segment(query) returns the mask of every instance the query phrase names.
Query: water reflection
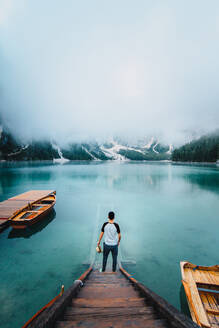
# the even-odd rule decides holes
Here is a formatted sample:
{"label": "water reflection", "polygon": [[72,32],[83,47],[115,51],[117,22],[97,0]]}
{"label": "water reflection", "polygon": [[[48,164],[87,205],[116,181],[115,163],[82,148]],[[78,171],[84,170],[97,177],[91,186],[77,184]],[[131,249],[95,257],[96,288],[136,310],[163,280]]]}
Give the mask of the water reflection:
{"label": "water reflection", "polygon": [[196,187],[199,189],[201,189],[216,193],[218,194],[219,192],[219,173],[216,169],[215,171],[208,172],[204,171],[200,175],[200,171],[196,173],[192,173],[184,174],[182,177],[189,183],[195,187]]}
{"label": "water reflection", "polygon": [[[64,283],[66,287],[71,285],[73,277],[77,278],[86,269],[82,264],[87,264],[91,251],[103,222],[109,209],[115,210],[122,232],[122,240],[120,252],[124,267],[139,280],[178,308],[182,309],[186,313],[187,304],[183,289],[180,296],[181,277],[178,263],[184,259],[197,264],[211,265],[217,263],[219,246],[218,231],[219,226],[218,217],[219,205],[217,199],[219,188],[219,171],[213,168],[152,163],[69,162],[64,165],[37,163],[17,167],[13,164],[7,169],[0,170],[0,177],[5,199],[31,189],[57,189],[56,220],[50,225],[51,217],[25,231],[5,231],[0,236],[0,243],[2,264],[1,271],[3,286],[0,297],[4,308],[1,312],[4,328],[19,327],[51,298],[58,293],[57,287]],[[26,288],[25,293],[17,293],[22,287]],[[16,319],[14,315],[13,308],[17,308]]]}
{"label": "water reflection", "polygon": [[41,221],[40,221],[32,226],[28,227],[25,229],[13,229],[9,232],[8,237],[8,239],[17,238],[29,238],[33,235],[43,230],[47,225],[53,221],[56,215],[56,213],[54,209],[52,209],[52,210],[48,216]]}
{"label": "water reflection", "polygon": [[[22,168],[16,169],[9,169],[11,170],[0,169],[0,201],[2,201],[6,199],[5,195],[9,194],[8,193],[8,190],[13,191],[13,188],[17,189],[16,190],[16,194],[24,192],[24,187],[27,186],[26,189],[30,189],[29,186],[31,182],[34,183],[41,180],[41,184],[45,184],[49,182],[49,181],[53,179],[54,173],[50,170],[52,169],[44,169],[40,168],[31,170],[30,169],[25,167],[26,168],[20,169]],[[12,196],[16,195],[12,193],[10,193],[8,198]]]}
{"label": "water reflection", "polygon": [[187,300],[184,289],[183,285],[181,284],[179,295],[180,299],[180,306],[181,312],[182,312],[190,317],[191,317],[189,309]]}
{"label": "water reflection", "polygon": [[156,170],[151,170],[144,171],[144,167],[139,168],[137,163],[135,164],[136,168],[135,174],[130,174],[130,169],[128,165],[116,165],[107,165],[104,167],[99,166],[97,171],[93,167],[87,168],[86,172],[80,167],[75,167],[72,169],[64,172],[65,176],[76,183],[82,182],[84,184],[86,181],[90,183],[91,182],[97,186],[108,188],[121,191],[122,190],[127,190],[131,187],[138,190],[153,189],[159,189],[161,184],[166,180],[171,178],[166,171],[166,167],[159,166]]}

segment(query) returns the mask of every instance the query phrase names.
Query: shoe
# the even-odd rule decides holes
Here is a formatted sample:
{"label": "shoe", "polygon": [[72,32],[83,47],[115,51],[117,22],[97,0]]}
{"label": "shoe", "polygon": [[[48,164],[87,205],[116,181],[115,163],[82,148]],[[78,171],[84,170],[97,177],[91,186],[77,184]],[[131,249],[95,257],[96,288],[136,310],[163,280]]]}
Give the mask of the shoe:
{"label": "shoe", "polygon": [[102,268],[101,269],[100,267],[99,272],[102,272]]}

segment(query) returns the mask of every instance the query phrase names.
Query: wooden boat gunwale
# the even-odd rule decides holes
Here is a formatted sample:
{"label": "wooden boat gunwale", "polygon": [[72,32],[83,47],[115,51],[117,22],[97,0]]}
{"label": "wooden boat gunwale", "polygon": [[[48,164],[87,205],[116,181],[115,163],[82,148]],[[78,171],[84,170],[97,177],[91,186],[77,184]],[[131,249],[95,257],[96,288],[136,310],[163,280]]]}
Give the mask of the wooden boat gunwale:
{"label": "wooden boat gunwale", "polygon": [[[215,271],[219,272],[219,265],[207,266],[197,265],[190,263],[192,262],[185,261],[181,261],[180,264],[181,268],[184,268],[186,264],[187,268],[194,268],[192,269],[196,268],[199,269],[197,268],[207,271]],[[185,278],[185,275],[183,271],[181,276]]]}
{"label": "wooden boat gunwale", "polygon": [[[197,323],[200,327],[207,327],[209,328],[213,326],[209,320],[213,320],[208,317],[209,314],[218,315],[219,313],[218,309],[213,309],[205,304],[202,300],[204,293],[206,298],[206,295],[212,293],[212,294],[219,293],[219,285],[215,281],[213,284],[211,273],[215,272],[219,273],[219,265],[207,266],[196,265],[186,261],[182,261],[180,264],[182,279],[182,281],[187,299],[188,304],[193,321]],[[192,272],[197,270],[200,271],[195,277]],[[210,271],[206,279],[204,272]],[[187,275],[184,269],[190,269],[190,272],[187,271]],[[205,287],[201,289],[200,285]],[[214,290],[218,287],[218,291]],[[201,271],[205,271],[201,274]],[[211,287],[214,288],[211,291]],[[203,273],[205,278],[204,280]]]}

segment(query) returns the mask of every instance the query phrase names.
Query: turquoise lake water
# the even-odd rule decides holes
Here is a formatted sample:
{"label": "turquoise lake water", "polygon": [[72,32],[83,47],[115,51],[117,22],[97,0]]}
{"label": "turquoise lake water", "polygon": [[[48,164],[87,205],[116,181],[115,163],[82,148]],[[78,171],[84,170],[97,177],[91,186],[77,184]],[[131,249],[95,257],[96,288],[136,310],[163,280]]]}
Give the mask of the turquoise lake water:
{"label": "turquoise lake water", "polygon": [[53,189],[57,191],[57,201],[54,212],[45,220],[36,226],[24,232],[15,232],[9,228],[0,234],[0,261],[1,265],[0,276],[1,285],[0,292],[0,327],[9,328],[21,327],[34,313],[59,293],[62,283],[67,288],[79,277],[93,257],[95,246],[102,224],[106,220],[108,211],[113,210],[116,214],[116,220],[120,225],[122,236],[120,250],[120,257],[126,264],[125,268],[137,279],[159,294],[179,309],[181,309],[181,277],[179,264],[180,260],[187,260],[196,264],[208,265],[219,264],[219,168],[215,166],[172,165],[168,163],[76,162],[63,165],[48,163],[24,163],[14,164],[0,163],[0,201],[32,189]]}

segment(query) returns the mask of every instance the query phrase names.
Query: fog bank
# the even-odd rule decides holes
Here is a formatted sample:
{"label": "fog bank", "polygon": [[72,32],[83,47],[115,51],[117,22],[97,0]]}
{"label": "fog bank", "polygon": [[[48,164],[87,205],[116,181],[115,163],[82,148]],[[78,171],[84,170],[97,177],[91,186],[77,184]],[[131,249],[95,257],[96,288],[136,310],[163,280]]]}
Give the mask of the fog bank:
{"label": "fog bank", "polygon": [[107,2],[97,1],[83,1],[79,2],[67,0],[63,2],[56,1],[0,0],[0,109],[3,118],[16,135],[25,139],[34,138],[51,138],[65,142],[69,140],[102,139],[115,135],[130,138],[139,138],[143,136],[154,135],[173,143],[184,139],[193,132],[199,134],[216,129],[219,125],[219,93],[218,87],[219,65],[219,23],[218,19],[219,5],[218,1],[207,2],[198,0],[181,2],[171,1],[114,1]]}

